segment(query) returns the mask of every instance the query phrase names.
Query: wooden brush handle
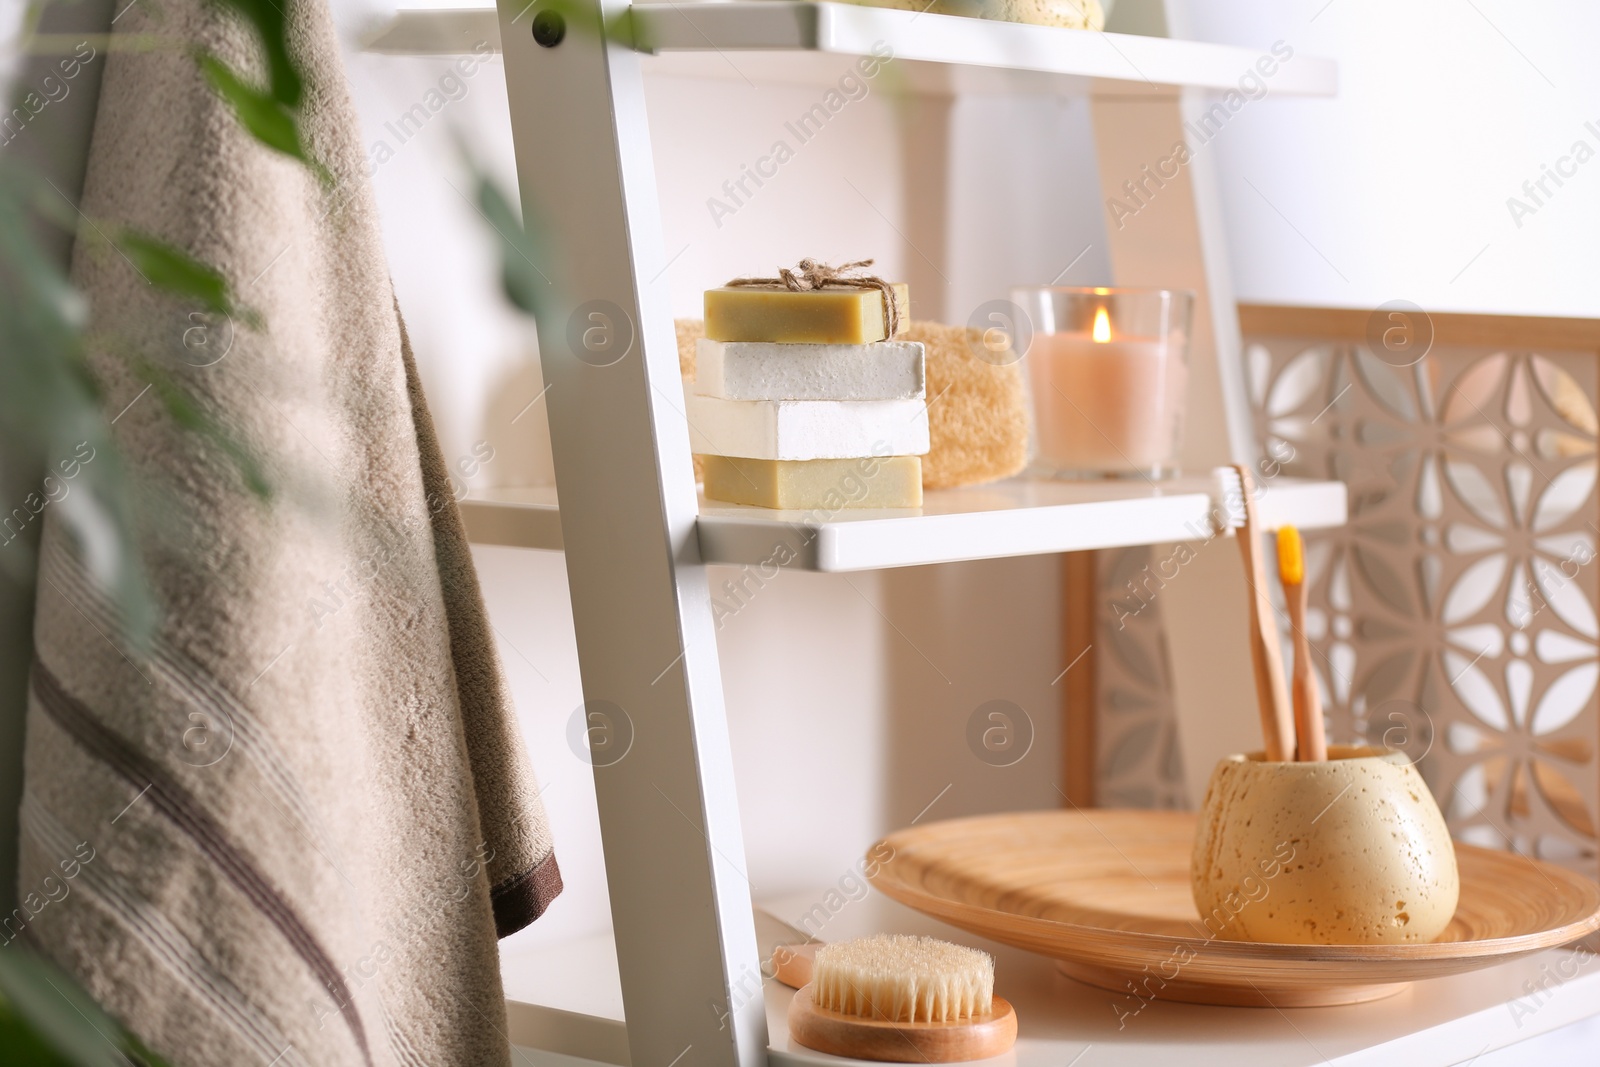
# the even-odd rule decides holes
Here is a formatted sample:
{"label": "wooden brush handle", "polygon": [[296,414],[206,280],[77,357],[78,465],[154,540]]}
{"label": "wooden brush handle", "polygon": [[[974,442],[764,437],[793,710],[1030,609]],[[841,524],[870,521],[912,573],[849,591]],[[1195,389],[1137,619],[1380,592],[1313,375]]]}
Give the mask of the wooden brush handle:
{"label": "wooden brush handle", "polygon": [[779,946],[775,948],[772,958],[773,977],[782,984],[794,989],[798,989],[810,983],[816,952],[821,943],[811,943]]}
{"label": "wooden brush handle", "polygon": [[854,1059],[894,1062],[939,1063],[992,1058],[1012,1048],[1017,1034],[1017,1017],[1009,1002],[995,995],[988,1015],[945,1023],[906,1023],[849,1016],[820,1007],[814,1001],[810,984],[795,993],[788,1012],[789,1033],[795,1042],[813,1050]]}
{"label": "wooden brush handle", "polygon": [[1260,535],[1254,501],[1254,484],[1247,466],[1237,465],[1243,499],[1244,525],[1237,533],[1250,595],[1250,642],[1266,758],[1271,761],[1291,761],[1294,757],[1294,725],[1283,665],[1279,635],[1274,620],[1260,542]]}
{"label": "wooden brush handle", "polygon": [[1295,758],[1302,762],[1325,761],[1328,757],[1320,694],[1311,658],[1311,648],[1305,630],[1305,618],[1307,606],[1307,591],[1303,582],[1284,586],[1289,606],[1294,645],[1294,667],[1292,677],[1295,731],[1297,742]]}

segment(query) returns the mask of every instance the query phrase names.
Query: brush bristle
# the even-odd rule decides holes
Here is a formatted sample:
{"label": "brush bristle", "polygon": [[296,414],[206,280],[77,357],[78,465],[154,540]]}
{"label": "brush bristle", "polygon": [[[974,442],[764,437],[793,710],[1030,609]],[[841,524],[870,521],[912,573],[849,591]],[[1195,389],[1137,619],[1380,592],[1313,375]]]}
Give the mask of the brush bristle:
{"label": "brush bristle", "polygon": [[1298,529],[1290,524],[1277,529],[1277,555],[1280,579],[1284,585],[1298,585],[1303,582],[1305,574],[1303,542]]}
{"label": "brush bristle", "polygon": [[1246,521],[1245,498],[1245,489],[1241,473],[1236,467],[1216,467],[1212,473],[1212,496],[1213,500],[1212,521],[1218,533],[1243,527]]}
{"label": "brush bristle", "polygon": [[819,947],[812,972],[812,996],[819,1007],[846,1015],[899,1022],[949,1022],[990,1013],[993,993],[993,959],[984,952],[931,938],[885,934]]}

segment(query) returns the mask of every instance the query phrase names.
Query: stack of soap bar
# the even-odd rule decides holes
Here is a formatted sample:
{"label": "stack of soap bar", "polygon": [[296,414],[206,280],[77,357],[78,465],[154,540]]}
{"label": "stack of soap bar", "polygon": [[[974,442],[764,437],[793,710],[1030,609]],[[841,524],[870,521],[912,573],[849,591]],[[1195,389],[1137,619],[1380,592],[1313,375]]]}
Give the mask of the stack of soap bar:
{"label": "stack of soap bar", "polygon": [[701,339],[697,343],[695,392],[699,395],[737,400],[915,400],[925,396],[924,346],[919,342],[895,341],[866,344],[835,344],[736,342]]}
{"label": "stack of soap bar", "polygon": [[[705,291],[704,302],[706,337],[721,341],[833,344],[859,345],[889,339],[884,293],[876,289],[835,288],[803,291],[756,287],[727,287]],[[909,322],[908,288],[902,283],[892,286],[897,295],[901,322]]]}
{"label": "stack of soap bar", "polygon": [[918,506],[921,502],[921,464],[918,456],[897,456],[805,461],[777,461],[706,455],[703,460],[705,494],[712,499],[776,509],[817,509],[834,510],[846,507],[888,508]]}
{"label": "stack of soap bar", "polygon": [[686,398],[692,448],[700,454],[784,461],[852,458],[875,455],[923,455],[930,449],[926,406],[923,400],[732,400],[693,394]]}
{"label": "stack of soap bar", "polygon": [[[921,456],[929,450],[924,348],[921,343],[889,340],[884,295],[876,289],[830,289],[795,292],[778,288],[732,287],[705,292],[706,338],[697,345],[695,378],[685,399],[693,447],[701,457],[707,498],[770,508],[833,511],[849,507],[915,507],[921,505]],[[897,285],[900,320],[907,321],[907,290]]]}

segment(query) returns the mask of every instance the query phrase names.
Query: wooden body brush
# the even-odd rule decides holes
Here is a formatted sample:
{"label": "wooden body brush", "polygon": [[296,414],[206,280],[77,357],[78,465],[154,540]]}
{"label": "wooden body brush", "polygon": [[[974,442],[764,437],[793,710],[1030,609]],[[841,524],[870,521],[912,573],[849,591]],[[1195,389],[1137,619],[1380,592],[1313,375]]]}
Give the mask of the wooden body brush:
{"label": "wooden body brush", "polygon": [[791,1002],[788,1019],[792,1039],[808,1048],[838,1056],[888,1062],[949,1062],[987,1058],[1001,1054],[1013,1045],[1017,1030],[1016,1014],[1006,1000],[993,995],[993,960],[986,953],[931,938],[888,934],[821,946],[815,952],[810,982],[799,989]]}
{"label": "wooden body brush", "polygon": [[810,983],[816,951],[822,946],[820,942],[777,946],[773,953],[771,962],[773,978],[792,989],[798,989]]}

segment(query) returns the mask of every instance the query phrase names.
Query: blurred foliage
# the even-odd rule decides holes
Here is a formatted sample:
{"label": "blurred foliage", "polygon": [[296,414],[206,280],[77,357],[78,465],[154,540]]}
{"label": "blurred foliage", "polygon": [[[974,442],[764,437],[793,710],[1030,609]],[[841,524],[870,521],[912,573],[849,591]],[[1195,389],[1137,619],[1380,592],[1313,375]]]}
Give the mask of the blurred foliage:
{"label": "blurred foliage", "polygon": [[259,329],[265,324],[257,313],[235,303],[225,278],[213,268],[195,259],[187,253],[132,230],[120,230],[112,241],[134,268],[151,284],[169,294],[198,304],[202,310],[237,320],[252,329]]}
{"label": "blurred foliage", "polygon": [[503,296],[518,310],[536,319],[547,313],[553,294],[551,282],[539,264],[547,262],[548,250],[539,236],[543,229],[534,219],[526,226],[512,200],[489,175],[464,144],[457,144],[472,179],[473,202],[496,235]]}
{"label": "blurred foliage", "polygon": [[[25,471],[53,471],[53,464],[73,455],[80,441],[92,447],[95,461],[82,466],[78,489],[59,502],[60,517],[79,545],[93,577],[118,600],[135,639],[147,635],[154,616],[137,554],[131,550],[132,504],[102,408],[100,390],[84,359],[87,304],[37,242],[29,213],[28,183],[13,171],[0,168],[0,376],[8,386],[0,392],[0,412],[8,458]],[[0,561],[15,579],[25,580],[33,561],[23,556],[20,541],[6,543]],[[25,500],[4,502],[4,519],[20,508],[29,516],[44,509]]]}
{"label": "blurred foliage", "polygon": [[211,0],[217,6],[233,10],[243,17],[252,27],[267,59],[269,83],[266,95],[284,108],[292,123],[303,97],[303,80],[289,52],[287,19],[280,0]]}
{"label": "blurred foliage", "polygon": [[[188,308],[223,317],[250,330],[265,329],[260,314],[239,304],[223,274],[160,238],[112,223],[77,217],[60,195],[7,160],[0,160],[0,375],[8,385],[0,394],[0,438],[17,469],[47,473],[82,442],[92,447],[95,461],[83,465],[79,490],[62,498],[56,509],[98,583],[112,594],[122,611],[130,641],[143,648],[154,624],[154,611],[132,538],[134,501],[104,411],[104,398],[86,362],[88,307],[60,267],[40,246],[37,226],[54,225],[70,231],[82,245],[111,244],[152,287]],[[211,51],[170,43],[191,53],[207,81],[257,142],[303,162],[326,186],[332,177],[307,149],[298,118],[305,84],[290,52],[286,16],[277,0],[211,0],[217,7],[230,11],[254,32],[268,77],[260,88]],[[178,425],[208,440],[235,464],[247,489],[265,501],[272,492],[260,462],[149,356],[135,352],[124,356]],[[0,566],[24,581],[33,566],[18,542],[7,541]],[[0,520],[22,508],[30,518],[42,512],[44,498],[36,493],[24,500],[0,503]],[[25,42],[39,23],[43,3],[31,5],[24,24]],[[96,338],[97,351],[118,352],[117,339]]]}
{"label": "blurred foliage", "polygon": [[0,1062],[29,1067],[126,1067],[131,1062],[149,1067],[166,1067],[166,1063],[106,1014],[69,976],[35,956],[13,946],[0,948]]}
{"label": "blurred foliage", "polygon": [[326,186],[332,183],[331,175],[310,154],[304,143],[293,111],[269,91],[264,92],[248,84],[228,65],[211,53],[199,51],[196,57],[202,71],[210,85],[232,108],[241,125],[261,143],[308,165]]}
{"label": "blurred foliage", "polygon": [[[265,501],[273,492],[258,459],[211,416],[178,380],[116,336],[88,338],[89,304],[40,242],[41,226],[63,227],[84,246],[111,245],[152,287],[186,308],[226,318],[247,329],[265,329],[260,315],[239,303],[227,279],[216,269],[157,237],[106,221],[80,218],[61,195],[8,159],[0,159],[0,382],[0,455],[40,488],[21,501],[0,501],[0,521],[22,509],[31,523],[44,509],[42,477],[86,442],[94,457],[77,468],[77,488],[52,505],[99,585],[110,593],[121,610],[127,642],[146,648],[156,620],[133,534],[134,495],[117,450],[101,389],[85,360],[87,348],[121,355],[177,425],[208,440],[232,460],[248,490]],[[15,946],[0,947],[0,1062],[87,1067],[125,1067],[130,1062],[162,1067],[163,1062],[107,1015],[71,979]],[[330,175],[308,152],[298,121],[304,83],[290,53],[285,15],[275,0],[212,0],[239,15],[254,31],[268,70],[268,85],[259,89],[212,52],[190,50],[207,81],[257,141],[304,163],[326,186]],[[0,565],[20,584],[31,583],[32,559],[23,557],[23,539],[7,540],[0,548]],[[38,25],[38,4],[27,12],[26,35]]]}
{"label": "blurred foliage", "polygon": [[225,427],[212,418],[177,382],[160,367],[141,360],[135,364],[136,371],[151,387],[173,421],[182,428],[207,438],[235,464],[247,488],[264,502],[272,499],[274,490],[257,457]]}
{"label": "blurred foliage", "polygon": [[309,166],[325,186],[332,184],[331,175],[310,153],[304,141],[297,118],[303,95],[303,80],[289,52],[287,19],[280,0],[212,0],[213,5],[236,12],[254,31],[266,58],[268,82],[264,89],[253,85],[240,73],[215,54],[202,48],[194,53],[204,77],[221,98],[229,104],[243,127],[260,142]]}

